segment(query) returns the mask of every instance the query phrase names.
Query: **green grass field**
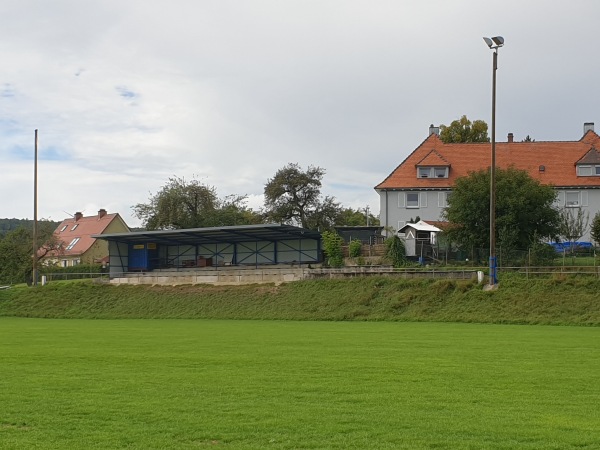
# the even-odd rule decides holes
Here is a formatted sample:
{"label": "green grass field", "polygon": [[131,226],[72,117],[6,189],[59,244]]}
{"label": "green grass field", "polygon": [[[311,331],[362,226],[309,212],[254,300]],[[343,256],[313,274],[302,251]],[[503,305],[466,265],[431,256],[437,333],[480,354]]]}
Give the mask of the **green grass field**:
{"label": "green grass field", "polygon": [[598,448],[600,437],[600,328],[436,323],[178,320],[80,320],[0,318],[0,449],[181,449],[204,448],[254,449],[432,449],[539,449]]}

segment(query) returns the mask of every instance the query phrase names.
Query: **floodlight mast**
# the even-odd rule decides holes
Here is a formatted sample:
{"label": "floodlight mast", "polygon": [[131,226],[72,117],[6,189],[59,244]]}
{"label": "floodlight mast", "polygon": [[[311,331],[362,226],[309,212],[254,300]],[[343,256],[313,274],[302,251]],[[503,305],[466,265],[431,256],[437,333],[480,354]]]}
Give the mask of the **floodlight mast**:
{"label": "floodlight mast", "polygon": [[496,193],[495,178],[496,159],[495,150],[495,126],[496,104],[496,77],[498,49],[504,45],[504,38],[500,36],[496,36],[491,38],[484,37],[483,39],[491,50],[493,50],[493,71],[492,94],[492,110],[491,141],[490,187],[490,244],[489,267],[489,288],[493,289],[497,287],[497,269],[495,229],[495,209],[496,211],[495,202]]}

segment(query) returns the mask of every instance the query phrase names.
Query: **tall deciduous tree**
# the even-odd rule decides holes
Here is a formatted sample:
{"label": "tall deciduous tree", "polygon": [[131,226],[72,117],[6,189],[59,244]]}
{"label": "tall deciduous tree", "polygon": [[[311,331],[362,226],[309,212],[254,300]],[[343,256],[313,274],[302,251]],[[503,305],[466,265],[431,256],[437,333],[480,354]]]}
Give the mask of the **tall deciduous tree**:
{"label": "tall deciduous tree", "polygon": [[[556,195],[552,187],[542,184],[530,177],[526,171],[513,168],[503,169],[497,168],[496,173],[496,234],[497,244],[507,249],[527,249],[533,241],[535,236],[556,238],[560,230],[560,213],[552,206]],[[447,235],[451,240],[468,248],[487,248],[489,243],[490,213],[489,209],[490,189],[490,174],[488,170],[481,170],[457,179],[448,201],[448,207],[444,210],[445,219],[451,223],[447,228]]]}
{"label": "tall deciduous tree", "polygon": [[[21,283],[31,280],[33,261],[33,235],[31,227],[22,226],[9,232],[4,236],[0,238],[0,278],[0,283]],[[49,254],[58,255],[62,254],[64,244],[57,236],[53,234],[55,223],[44,220],[38,221],[37,240],[35,247],[38,249],[37,254],[37,259],[38,265],[42,264],[45,257]]]}
{"label": "tall deciduous tree", "polygon": [[179,229],[261,223],[261,216],[245,206],[246,196],[230,195],[221,200],[217,195],[216,188],[204,184],[195,179],[189,181],[179,177],[174,177],[169,179],[166,185],[157,193],[150,196],[148,203],[140,203],[132,207],[134,215],[140,219],[148,230],[171,229]]}
{"label": "tall deciduous tree", "polygon": [[298,164],[290,163],[277,171],[273,178],[267,181],[264,191],[266,217],[271,221],[299,225],[305,228],[314,229],[329,229],[336,223],[341,211],[340,205],[336,202],[334,197],[327,196],[321,197],[321,183],[325,170],[315,166],[309,166],[306,171],[302,170]]}
{"label": "tall deciduous tree", "polygon": [[440,126],[440,139],[445,143],[460,143],[483,142],[489,142],[488,129],[487,123],[482,120],[476,120],[472,122],[464,115],[460,119],[454,120],[449,126],[443,125]]}

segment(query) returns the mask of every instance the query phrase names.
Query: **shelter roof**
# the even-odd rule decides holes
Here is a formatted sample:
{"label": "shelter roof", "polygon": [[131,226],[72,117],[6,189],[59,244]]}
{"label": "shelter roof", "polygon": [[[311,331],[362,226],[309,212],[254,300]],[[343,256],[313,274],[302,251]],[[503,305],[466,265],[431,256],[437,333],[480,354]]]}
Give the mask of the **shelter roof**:
{"label": "shelter roof", "polygon": [[314,239],[319,240],[321,236],[320,232],[283,224],[262,224],[258,225],[229,226],[186,229],[147,231],[139,231],[127,233],[104,234],[93,236],[105,240],[130,244],[154,243],[166,245],[192,245],[212,243],[235,243],[259,241],[277,241],[293,239]]}
{"label": "shelter roof", "polygon": [[408,223],[398,230],[399,233],[406,232],[404,231],[408,228],[412,228],[418,231],[439,232],[442,230],[424,221],[420,221],[416,223]]}

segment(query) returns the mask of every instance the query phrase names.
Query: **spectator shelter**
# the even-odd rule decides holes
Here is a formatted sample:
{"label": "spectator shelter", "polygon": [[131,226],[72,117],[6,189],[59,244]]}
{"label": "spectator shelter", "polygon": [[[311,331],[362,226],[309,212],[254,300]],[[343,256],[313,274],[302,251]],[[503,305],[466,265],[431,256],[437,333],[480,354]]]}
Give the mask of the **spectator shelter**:
{"label": "spectator shelter", "polygon": [[171,269],[234,266],[244,265],[257,267],[264,265],[317,263],[321,261],[321,236],[319,232],[288,225],[273,224],[253,225],[135,232],[97,235],[95,238],[107,240],[109,244],[109,260],[111,276],[126,272],[149,271],[160,269]]}

